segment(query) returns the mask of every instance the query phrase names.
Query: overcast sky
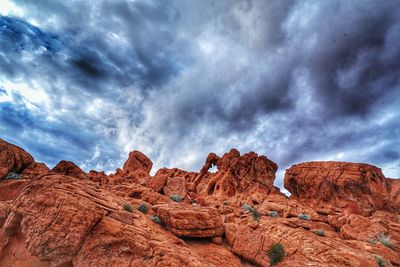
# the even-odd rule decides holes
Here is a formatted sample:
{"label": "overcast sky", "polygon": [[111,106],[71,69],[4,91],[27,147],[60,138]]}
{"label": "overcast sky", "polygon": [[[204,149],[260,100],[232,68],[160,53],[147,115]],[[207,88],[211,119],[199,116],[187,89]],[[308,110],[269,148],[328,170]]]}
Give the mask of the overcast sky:
{"label": "overcast sky", "polygon": [[0,0],[0,137],[23,147],[38,160],[52,166],[62,159],[74,161],[86,171],[92,169],[113,171],[122,165],[130,151],[136,149],[148,155],[154,162],[153,172],[163,166],[199,171],[209,152],[224,153],[234,146],[243,153],[253,151],[267,156],[280,165],[276,185],[281,186],[284,170],[296,163],[314,160],[333,160],[371,163],[381,167],[387,177],[400,177],[400,0],[309,1],[261,0],[257,1],[209,0],[154,1],[126,0],[91,1],[87,0]]}

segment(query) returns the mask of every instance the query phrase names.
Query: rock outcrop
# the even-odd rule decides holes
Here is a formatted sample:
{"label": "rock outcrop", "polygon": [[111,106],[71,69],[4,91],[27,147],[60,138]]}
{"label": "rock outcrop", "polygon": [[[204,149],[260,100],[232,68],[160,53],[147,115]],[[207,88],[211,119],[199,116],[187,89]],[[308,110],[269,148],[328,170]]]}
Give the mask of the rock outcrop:
{"label": "rock outcrop", "polygon": [[263,266],[270,266],[271,262],[268,256],[268,250],[275,242],[279,242],[284,246],[287,259],[284,266],[374,266],[376,262],[373,254],[361,251],[342,241],[337,239],[322,237],[304,229],[291,228],[281,224],[280,220],[269,219],[262,225],[254,229],[246,225],[226,224],[227,232],[227,239],[231,246],[234,253],[251,262]]}
{"label": "rock outcrop", "polygon": [[140,152],[135,150],[129,153],[129,156],[127,160],[124,164],[123,169],[117,169],[116,173],[112,177],[117,183],[123,181],[136,182],[134,183],[146,184],[146,182],[150,176],[149,174],[151,170],[153,164],[151,160],[147,156]]}
{"label": "rock outcrop", "polygon": [[78,179],[88,179],[88,177],[86,173],[82,170],[75,164],[73,162],[69,161],[61,160],[51,171],[52,173],[65,175],[77,178]]}
{"label": "rock outcrop", "polygon": [[[35,162],[33,157],[28,153],[22,149],[5,141],[0,138],[0,180],[7,177],[8,174],[12,178],[21,177],[23,174],[24,178],[28,178],[45,173],[49,171],[48,167],[44,164]],[[13,177],[11,176],[16,175]]]}
{"label": "rock outcrop", "polygon": [[312,207],[325,207],[330,208],[339,207],[352,213],[365,215],[369,215],[376,210],[386,210],[395,212],[400,210],[400,202],[398,202],[399,190],[398,185],[385,178],[381,170],[373,165],[342,162],[308,162],[295,165],[288,169],[285,175],[285,187],[292,195],[292,197]]}
{"label": "rock outcrop", "polygon": [[197,205],[179,204],[164,204],[162,205],[158,205],[154,207],[155,213],[159,215],[164,224],[177,236],[184,237],[208,237],[221,236],[224,232],[223,224],[218,209],[211,207],[201,207]]}
{"label": "rock outcrop", "polygon": [[[275,190],[273,184],[278,165],[264,156],[260,156],[253,152],[242,155],[236,149],[232,149],[230,152],[225,154],[220,158],[213,153],[209,155],[202,169],[193,182],[193,191],[198,194],[206,198],[211,198],[223,200],[231,198],[235,198],[237,202],[245,201],[250,197],[256,195],[266,195]],[[218,170],[216,173],[207,172],[212,166],[216,166]]]}
{"label": "rock outcrop", "polygon": [[[153,164],[145,155],[137,151],[132,151],[123,167],[110,176],[99,170],[86,173],[72,162],[62,161],[51,171],[43,164],[35,162],[32,156],[20,148],[0,139],[0,266],[23,267],[33,266],[37,267],[126,266],[269,266],[277,260],[269,251],[278,243],[285,250],[277,266],[400,266],[400,180],[386,178],[380,169],[372,165],[340,162],[312,162],[295,165],[288,169],[285,176],[285,187],[292,193],[291,197],[286,196],[273,186],[277,165],[266,157],[252,152],[241,155],[235,148],[222,156],[211,153],[199,173],[173,168],[159,169],[154,176],[149,175]],[[216,173],[209,172],[212,166],[218,167]],[[1,179],[8,175],[13,178]]]}

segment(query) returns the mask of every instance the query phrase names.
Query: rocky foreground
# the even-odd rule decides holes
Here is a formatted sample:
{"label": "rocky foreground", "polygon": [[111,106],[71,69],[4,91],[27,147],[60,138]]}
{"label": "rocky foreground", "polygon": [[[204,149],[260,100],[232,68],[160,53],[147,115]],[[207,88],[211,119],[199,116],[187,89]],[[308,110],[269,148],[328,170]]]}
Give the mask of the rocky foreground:
{"label": "rocky foreground", "polygon": [[[285,173],[285,188],[292,193],[290,198],[281,193],[273,184],[278,166],[268,158],[252,152],[242,155],[234,149],[220,157],[212,153],[207,158],[203,167],[199,173],[163,168],[151,177],[152,161],[139,151],[132,151],[123,167],[110,175],[96,171],[84,172],[72,162],[62,161],[51,170],[44,164],[35,162],[32,156],[20,148],[0,139],[0,266],[64,266],[263,266],[374,266],[400,266],[400,180],[385,178],[380,169],[372,165],[342,162],[308,162],[292,166]],[[218,172],[212,173],[208,170],[216,164]]]}

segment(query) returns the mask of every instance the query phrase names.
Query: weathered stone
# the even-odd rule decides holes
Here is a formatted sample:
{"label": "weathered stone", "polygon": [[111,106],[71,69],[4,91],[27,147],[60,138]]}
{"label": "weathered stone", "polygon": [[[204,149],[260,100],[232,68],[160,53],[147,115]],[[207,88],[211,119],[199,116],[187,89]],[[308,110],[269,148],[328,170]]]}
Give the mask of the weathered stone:
{"label": "weathered stone", "polygon": [[51,170],[52,173],[70,176],[79,179],[88,179],[88,177],[86,173],[82,170],[75,164],[73,162],[62,160]]}
{"label": "weathered stone", "polygon": [[181,203],[183,204],[165,204],[154,206],[155,213],[160,217],[163,222],[175,235],[185,237],[206,237],[221,236],[224,231],[222,221],[218,211],[216,208],[196,206]]}
{"label": "weathered stone", "polygon": [[314,208],[322,206],[334,206],[352,213],[364,215],[368,215],[377,210],[386,210],[394,212],[399,212],[399,203],[393,202],[396,197],[398,191],[397,184],[392,186],[393,193],[388,192],[388,181],[382,173],[381,169],[371,165],[345,162],[308,162],[295,165],[288,169],[285,175],[285,188],[292,194],[291,197],[305,203]]}

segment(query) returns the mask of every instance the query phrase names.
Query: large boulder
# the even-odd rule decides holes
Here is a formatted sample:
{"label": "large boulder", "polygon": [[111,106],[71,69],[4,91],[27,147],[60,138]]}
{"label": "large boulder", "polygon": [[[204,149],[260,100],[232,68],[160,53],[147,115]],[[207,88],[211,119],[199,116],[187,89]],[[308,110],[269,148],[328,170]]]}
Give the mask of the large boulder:
{"label": "large boulder", "polygon": [[398,189],[394,184],[392,187],[392,193],[389,192],[388,180],[383,176],[382,170],[372,165],[346,162],[308,162],[295,165],[288,169],[285,174],[284,184],[286,189],[291,193],[291,198],[296,199],[314,208],[321,207],[333,208],[338,207],[351,213],[366,215],[370,214],[376,210],[386,210],[398,213],[400,212],[400,204],[392,201],[398,197]]}
{"label": "large boulder", "polygon": [[150,172],[153,164],[151,160],[145,155],[141,152],[136,150],[129,153],[129,156],[122,169],[117,169],[116,173],[111,176],[117,183],[121,181],[127,181],[136,183],[145,184],[147,180],[148,180],[150,176]]}
{"label": "large boulder", "polygon": [[180,237],[208,237],[221,236],[224,232],[222,221],[219,213],[216,208],[208,207],[201,207],[197,205],[182,204],[163,204],[154,206],[155,213],[160,217],[162,221],[171,232]]}
{"label": "large boulder", "polygon": [[133,172],[139,170],[139,169],[144,171],[148,173],[150,173],[153,164],[151,160],[144,154],[139,151],[135,150],[129,153],[129,155],[128,160],[124,163],[123,170],[123,171],[128,172]]}

